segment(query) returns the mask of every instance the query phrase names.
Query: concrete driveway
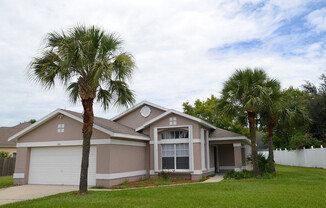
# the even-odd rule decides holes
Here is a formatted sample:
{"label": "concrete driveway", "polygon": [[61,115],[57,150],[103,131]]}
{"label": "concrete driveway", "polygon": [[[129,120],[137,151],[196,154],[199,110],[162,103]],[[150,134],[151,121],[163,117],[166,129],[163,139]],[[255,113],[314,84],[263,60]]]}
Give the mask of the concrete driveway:
{"label": "concrete driveway", "polygon": [[33,199],[51,195],[61,193],[67,192],[74,191],[78,190],[78,186],[67,186],[47,185],[25,185],[21,186],[16,186],[0,189],[0,205],[21,201]]}

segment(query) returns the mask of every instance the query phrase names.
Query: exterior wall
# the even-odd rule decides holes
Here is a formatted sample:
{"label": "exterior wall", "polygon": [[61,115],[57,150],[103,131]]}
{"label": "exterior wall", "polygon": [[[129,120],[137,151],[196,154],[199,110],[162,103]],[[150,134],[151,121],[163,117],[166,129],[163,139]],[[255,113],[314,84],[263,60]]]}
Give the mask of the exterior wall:
{"label": "exterior wall", "polygon": [[146,170],[146,163],[145,165],[146,157],[146,147],[131,146],[123,145],[102,144],[97,146],[97,174],[102,174],[119,173],[136,171],[141,170]]}
{"label": "exterior wall", "polygon": [[[26,134],[20,138],[17,142],[17,143],[24,142],[40,142],[53,141],[76,140],[82,140],[82,123],[79,122],[66,116],[64,116],[61,120],[58,116],[46,122],[32,131]],[[95,129],[94,128],[92,136],[92,139],[100,139],[109,138],[110,136]],[[58,128],[58,124],[64,124],[64,131],[63,133],[59,133],[57,132]]]}
{"label": "exterior wall", "polygon": [[131,112],[121,117],[116,120],[115,121],[121,124],[132,128],[135,129],[139,127],[148,121],[156,117],[165,112],[165,111],[162,110],[154,107],[153,106],[145,105],[148,106],[150,108],[151,112],[149,116],[147,117],[146,118],[141,115],[140,111],[141,109],[144,105],[141,106],[135,109]]}
{"label": "exterior wall", "polygon": [[[106,186],[108,187],[117,185],[122,183],[127,180],[130,181],[134,181],[142,179],[149,177],[148,174],[149,165],[148,167],[149,159],[149,146],[141,147],[137,146],[117,145],[109,144],[105,145],[97,145],[97,173],[107,178],[108,179],[97,179],[95,183],[99,186]],[[139,171],[144,173],[137,175]]]}
{"label": "exterior wall", "polygon": [[121,184],[126,181],[127,181],[131,182],[141,180],[147,178],[149,178],[145,176],[147,175],[143,175],[141,176],[137,176],[127,177],[115,179],[108,180],[102,179],[98,179],[96,180],[97,186],[103,186],[108,187],[115,186]]}
{"label": "exterior wall", "polygon": [[236,171],[240,171],[242,167],[242,152],[241,143],[235,143],[233,144],[234,152],[234,168]]}
{"label": "exterior wall", "polygon": [[31,148],[17,148],[17,154],[15,167],[15,171],[14,175],[23,175],[23,177],[15,178],[14,176],[14,185],[20,185],[27,184],[28,182],[28,178],[30,159],[30,154]]}
{"label": "exterior wall", "polygon": [[[201,145],[200,141],[201,135],[201,125],[197,122],[187,118],[175,114],[171,114],[155,122],[149,126],[150,138],[151,138],[150,151],[150,170],[152,171],[155,169],[154,164],[154,147],[153,143],[154,139],[154,128],[158,128],[157,136],[158,148],[158,168],[159,172],[162,168],[161,147],[160,142],[165,142],[161,138],[162,132],[174,130],[188,130],[188,126],[191,126],[192,131],[193,145],[192,151],[194,155],[191,155],[190,145],[189,148],[189,157],[190,163],[192,157],[193,161],[190,166],[193,164],[193,173],[190,169],[187,174],[186,172],[182,173],[174,173],[173,176],[176,177],[183,176],[181,177],[186,177],[192,180],[199,180],[203,176],[201,162]],[[170,125],[170,117],[176,117],[176,125]],[[152,172],[150,177],[154,177],[158,173]],[[211,170],[210,174],[213,172]],[[145,131],[148,132],[148,130]],[[206,153],[205,156],[206,158]]]}
{"label": "exterior wall", "polygon": [[9,152],[13,157],[13,153],[14,153],[18,152],[16,151],[16,147],[0,147],[0,151],[4,151]]}
{"label": "exterior wall", "polygon": [[[233,144],[220,144],[222,145],[218,145],[218,149],[219,165],[220,167],[227,166],[234,166],[234,151]],[[222,169],[221,167],[220,169]]]}
{"label": "exterior wall", "polygon": [[[193,139],[199,139],[200,137],[200,126],[197,122],[180,116],[175,114],[171,114],[157,121],[150,125],[150,136],[151,140],[154,140],[154,128],[159,127],[168,127],[179,126],[188,125],[192,125],[193,131]],[[177,121],[177,124],[175,125],[169,125],[169,118],[172,117],[176,117]]]}
{"label": "exterior wall", "polygon": [[194,143],[193,146],[193,150],[194,166],[194,170],[201,170],[201,148],[200,143]]}

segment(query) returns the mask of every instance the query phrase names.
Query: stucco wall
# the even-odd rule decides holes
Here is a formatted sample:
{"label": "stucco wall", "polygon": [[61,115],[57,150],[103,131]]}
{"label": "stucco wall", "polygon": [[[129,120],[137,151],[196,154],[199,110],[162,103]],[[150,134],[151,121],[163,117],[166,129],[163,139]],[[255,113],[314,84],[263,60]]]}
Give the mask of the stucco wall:
{"label": "stucco wall", "polygon": [[[24,142],[40,142],[53,141],[76,140],[82,140],[82,123],[79,122],[66,116],[62,117],[64,118],[55,117],[28,133],[21,137],[17,142],[17,143]],[[95,129],[93,131],[92,139],[106,139],[110,137],[110,136]],[[64,131],[63,133],[59,133],[57,132],[58,128],[58,124],[64,124]]]}
{"label": "stucco wall", "polygon": [[30,159],[30,154],[31,148],[27,147],[21,148],[17,148],[17,152],[15,168],[15,173],[23,173],[24,175],[24,179],[14,179],[14,184],[16,185],[20,185],[25,184],[28,182],[28,178]]}
{"label": "stucco wall", "polygon": [[146,118],[141,115],[140,111],[141,109],[144,105],[141,106],[135,109],[131,112],[123,116],[116,120],[115,121],[123,125],[128,126],[135,129],[139,127],[145,123],[146,122],[152,119],[165,112],[165,111],[159,109],[151,106],[145,105],[148,106],[150,108],[151,112],[149,116],[147,117]]}
{"label": "stucco wall", "polygon": [[97,173],[100,174],[121,173],[142,170],[146,170],[146,147],[131,146],[123,145],[115,145],[111,144],[105,145],[97,145]]}
{"label": "stucco wall", "polygon": [[[168,127],[179,126],[188,125],[192,125],[193,131],[193,139],[199,139],[200,137],[200,126],[197,122],[190,119],[185,118],[175,114],[171,114],[155,122],[150,125],[150,136],[152,141],[154,138],[154,128],[159,127]],[[170,125],[169,123],[170,121],[170,117],[176,117],[176,125]]]}

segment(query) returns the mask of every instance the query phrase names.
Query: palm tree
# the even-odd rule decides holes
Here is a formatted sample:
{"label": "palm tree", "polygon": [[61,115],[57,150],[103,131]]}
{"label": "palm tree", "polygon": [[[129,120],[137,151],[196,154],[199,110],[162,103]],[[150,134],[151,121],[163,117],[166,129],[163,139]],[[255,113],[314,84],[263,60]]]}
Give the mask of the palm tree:
{"label": "palm tree", "polygon": [[288,129],[295,126],[301,128],[303,128],[308,125],[311,121],[308,114],[307,110],[304,104],[300,102],[297,96],[297,92],[292,88],[282,91],[280,89],[280,83],[276,80],[269,80],[265,86],[269,87],[271,90],[270,98],[272,102],[268,105],[264,105],[261,111],[260,115],[261,125],[267,127],[267,134],[269,154],[268,158],[269,172],[275,172],[275,164],[273,152],[273,142],[274,130],[276,127],[281,125],[283,129],[284,128]]}
{"label": "palm tree", "polygon": [[273,145],[273,133],[274,129],[277,125],[285,106],[284,105],[280,88],[280,84],[278,80],[273,79],[267,81],[266,86],[267,87],[271,89],[270,98],[271,102],[268,102],[264,105],[263,106],[259,116],[260,118],[261,124],[266,126],[267,128],[267,132],[268,148],[269,152],[268,159],[268,164],[269,168],[268,168],[270,172],[275,172],[275,165],[273,151],[274,150]]}
{"label": "palm tree", "polygon": [[222,94],[220,101],[220,106],[223,110],[225,114],[231,117],[237,117],[239,118],[245,115],[249,122],[253,165],[253,172],[256,177],[259,173],[258,163],[257,159],[256,138],[256,128],[257,116],[259,111],[263,105],[270,102],[270,89],[266,86],[267,76],[265,72],[261,69],[256,68],[253,70],[249,68],[244,69],[246,70],[238,70],[230,77],[228,81],[224,83]]}
{"label": "palm tree", "polygon": [[94,118],[93,109],[93,102],[99,102],[105,111],[112,106],[128,106],[134,102],[134,95],[133,91],[129,89],[127,82],[131,77],[135,64],[132,56],[128,53],[122,50],[122,40],[112,33],[107,33],[97,27],[76,26],[66,31],[48,33],[45,40],[45,44],[41,56],[34,58],[31,63],[29,73],[30,77],[40,84],[45,88],[52,88],[57,81],[62,83],[65,87],[70,96],[72,102],[75,103],[80,100],[84,109],[83,116],[83,126],[82,130],[83,136],[83,144],[79,194],[87,194],[87,180],[89,160],[90,142],[93,130],[93,122]]}

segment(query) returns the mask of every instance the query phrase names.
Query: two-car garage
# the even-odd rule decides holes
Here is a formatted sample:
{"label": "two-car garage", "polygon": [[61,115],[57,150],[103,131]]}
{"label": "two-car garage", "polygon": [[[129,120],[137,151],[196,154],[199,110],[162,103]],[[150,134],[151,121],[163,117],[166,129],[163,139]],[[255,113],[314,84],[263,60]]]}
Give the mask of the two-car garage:
{"label": "two-car garage", "polygon": [[[30,184],[42,184],[65,185],[79,185],[81,164],[82,150],[82,146],[70,146],[64,147],[35,147],[31,148],[30,159],[28,182]],[[89,159],[88,182],[88,186],[96,186],[96,146],[91,146]]]}

